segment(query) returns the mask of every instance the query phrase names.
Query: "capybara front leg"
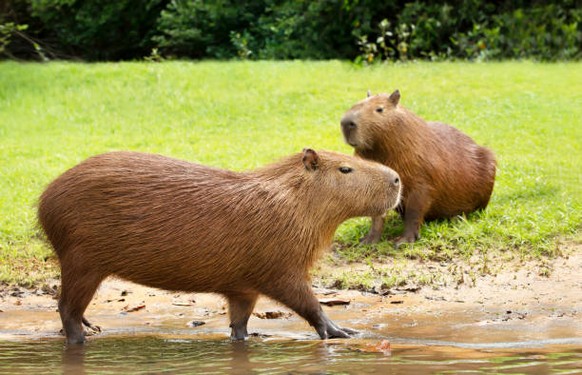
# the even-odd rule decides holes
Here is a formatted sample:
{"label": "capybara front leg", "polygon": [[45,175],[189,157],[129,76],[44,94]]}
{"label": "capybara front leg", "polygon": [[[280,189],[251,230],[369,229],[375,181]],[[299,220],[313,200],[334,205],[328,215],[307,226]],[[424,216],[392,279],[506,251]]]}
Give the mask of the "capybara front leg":
{"label": "capybara front leg", "polygon": [[317,332],[321,339],[334,338],[348,338],[350,330],[346,330],[339,327],[328,318],[323,311],[319,302],[313,293],[310,284],[306,283],[288,285],[286,289],[282,291],[271,291],[267,294],[271,297],[281,302],[293,310],[307,321]]}
{"label": "capybara front leg", "polygon": [[420,226],[423,221],[416,218],[411,218],[405,221],[405,228],[403,233],[395,239],[395,246],[397,247],[405,243],[413,243],[420,238]]}
{"label": "capybara front leg", "polygon": [[246,292],[239,294],[230,294],[227,296],[229,304],[229,311],[231,323],[230,322],[231,332],[231,340],[245,340],[248,336],[247,324],[253,310],[259,294],[252,292]]}
{"label": "capybara front leg", "polygon": [[395,239],[395,245],[399,246],[404,243],[412,243],[420,238],[420,227],[424,221],[424,217],[430,204],[428,201],[429,198],[424,191],[414,191],[409,194],[404,211],[404,233]]}
{"label": "capybara front leg", "polygon": [[325,321],[326,326],[327,338],[348,338],[352,335],[358,334],[358,331],[348,328],[344,327],[340,327],[335,323],[322,311],[322,314]]}
{"label": "capybara front leg", "polygon": [[372,217],[372,221],[370,230],[367,235],[363,237],[360,241],[363,244],[373,244],[379,242],[381,238],[384,226],[385,216],[376,216]]}

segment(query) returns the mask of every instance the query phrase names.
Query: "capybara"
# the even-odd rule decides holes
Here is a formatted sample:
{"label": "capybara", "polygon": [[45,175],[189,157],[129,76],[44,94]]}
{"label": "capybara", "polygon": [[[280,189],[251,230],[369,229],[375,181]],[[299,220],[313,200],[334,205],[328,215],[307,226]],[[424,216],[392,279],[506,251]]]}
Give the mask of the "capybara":
{"label": "capybara", "polygon": [[144,285],[174,291],[219,293],[225,296],[229,305],[231,337],[236,340],[247,338],[247,323],[259,294],[264,294],[290,307],[313,326],[321,338],[346,337],[355,331],[338,327],[325,315],[311,289],[309,269],[331,243],[335,231],[340,223],[351,217],[379,215],[399,203],[400,186],[398,173],[381,164],[342,154],[305,149],[276,163],[249,172],[236,172],[209,167],[158,155],[133,152],[113,152],[91,157],[64,173],[48,186],[40,198],[38,211],[39,221],[59,260],[61,268],[61,292],[58,305],[67,343],[82,343],[86,339],[82,324],[90,325],[83,315],[101,281],[111,275]]}
{"label": "capybara", "polygon": [[[402,199],[397,209],[404,221],[404,231],[395,241],[397,246],[403,243],[413,242],[419,238],[419,229],[424,220],[447,218],[485,208],[488,204],[493,189],[496,170],[496,162],[494,154],[489,149],[479,146],[469,137],[450,125],[437,122],[427,122],[399,104],[401,93],[397,90],[390,95],[382,94],[368,97],[356,104],[346,112],[341,121],[341,128],[346,142],[355,148],[355,155],[379,162],[395,170],[400,175],[402,182]],[[372,218],[372,225],[368,234],[361,240],[365,243],[374,243],[380,240],[384,224],[384,216],[378,215]]]}

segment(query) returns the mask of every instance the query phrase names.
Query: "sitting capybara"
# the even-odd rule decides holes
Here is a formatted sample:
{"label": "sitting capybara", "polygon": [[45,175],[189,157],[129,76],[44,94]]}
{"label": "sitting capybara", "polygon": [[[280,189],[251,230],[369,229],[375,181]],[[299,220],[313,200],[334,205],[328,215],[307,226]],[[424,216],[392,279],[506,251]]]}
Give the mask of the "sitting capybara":
{"label": "sitting capybara", "polygon": [[[404,220],[404,233],[396,239],[396,245],[417,240],[421,224],[426,220],[446,218],[486,208],[493,190],[496,170],[495,156],[489,149],[479,146],[469,137],[453,127],[442,123],[425,121],[399,104],[400,94],[398,89],[390,95],[382,94],[371,96],[356,104],[346,112],[341,121],[341,128],[346,142],[355,148],[355,155],[379,162],[395,170],[400,175],[403,187],[401,204],[396,208]],[[372,218],[372,226],[367,236],[361,240],[365,243],[374,243],[380,240],[384,223],[384,216],[378,215]]]}
{"label": "sitting capybara", "polygon": [[40,223],[58,257],[61,268],[61,293],[58,306],[68,343],[82,343],[86,338],[81,324],[90,325],[83,315],[101,281],[111,275],[144,285],[174,291],[219,293],[227,298],[229,305],[231,337],[238,340],[247,337],[247,323],[259,294],[264,294],[288,306],[308,321],[322,338],[345,337],[354,331],[338,327],[325,315],[311,289],[309,269],[331,243],[335,230],[342,221],[355,216],[376,216],[398,205],[400,193],[399,174],[380,164],[337,153],[306,149],[274,164],[252,171],[242,173],[208,167],[157,155],[132,152],[112,152],[90,158],[64,173],[48,186],[40,198],[38,214]]}

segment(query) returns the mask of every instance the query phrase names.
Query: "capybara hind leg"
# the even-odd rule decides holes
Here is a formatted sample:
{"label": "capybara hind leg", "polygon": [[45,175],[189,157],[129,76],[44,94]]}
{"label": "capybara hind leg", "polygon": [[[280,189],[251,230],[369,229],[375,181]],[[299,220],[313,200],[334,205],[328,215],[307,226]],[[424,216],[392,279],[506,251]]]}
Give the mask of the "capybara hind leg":
{"label": "capybara hind leg", "polygon": [[69,299],[61,297],[58,305],[64,332],[68,344],[82,344],[85,340],[85,333],[82,324],[82,313],[79,313],[78,308],[74,307],[68,300]]}
{"label": "capybara hind leg", "polygon": [[69,344],[82,344],[85,340],[85,332],[83,328],[83,324],[88,322],[83,315],[103,277],[92,276],[86,273],[62,273],[61,295],[59,301],[59,311],[61,318],[65,335]]}
{"label": "capybara hind leg", "polygon": [[345,338],[349,337],[349,333],[345,330],[339,327],[328,318],[323,311],[319,302],[313,293],[311,286],[307,283],[296,283],[287,285],[285,290],[272,290],[265,294],[281,302],[293,310],[302,317],[307,320],[310,325],[314,327],[321,339],[334,338]]}
{"label": "capybara hind leg", "polygon": [[380,241],[384,226],[384,216],[376,216],[372,217],[372,221],[370,230],[367,235],[363,237],[360,241],[363,244],[372,244],[376,243]]}
{"label": "capybara hind leg", "polygon": [[258,297],[258,293],[241,293],[243,294],[229,295],[227,296],[229,304],[229,311],[231,323],[230,322],[231,332],[231,340],[243,340],[248,337],[247,324]]}

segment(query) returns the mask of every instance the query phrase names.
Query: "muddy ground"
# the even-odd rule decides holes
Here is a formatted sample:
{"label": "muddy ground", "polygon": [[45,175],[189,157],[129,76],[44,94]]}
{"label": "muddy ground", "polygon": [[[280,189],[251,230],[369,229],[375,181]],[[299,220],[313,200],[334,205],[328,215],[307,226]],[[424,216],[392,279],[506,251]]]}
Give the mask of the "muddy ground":
{"label": "muddy ground", "polygon": [[[479,276],[470,283],[458,283],[447,286],[419,288],[413,285],[390,289],[364,292],[351,290],[315,289],[329,316],[340,325],[360,330],[358,337],[366,339],[388,340],[392,342],[486,347],[564,345],[582,346],[582,246],[576,244],[567,255],[552,260],[543,266],[553,270],[549,275],[537,263],[521,264],[519,268],[505,267],[495,275]],[[89,340],[112,335],[166,334],[226,338],[229,334],[228,321],[225,301],[219,295],[178,293],[153,289],[114,279],[108,279],[103,283],[86,312],[87,319],[102,328],[102,332]],[[0,291],[0,340],[17,340],[58,338],[61,325],[58,314],[56,296],[59,281],[53,281],[36,290],[5,286]],[[258,338],[305,339],[317,339],[316,333],[303,320],[283,306],[266,298],[261,298],[249,323],[249,330]]]}

